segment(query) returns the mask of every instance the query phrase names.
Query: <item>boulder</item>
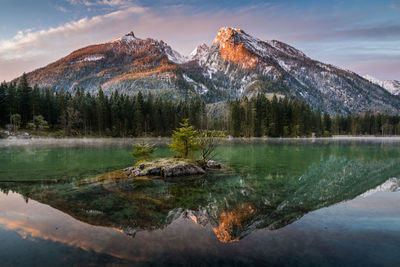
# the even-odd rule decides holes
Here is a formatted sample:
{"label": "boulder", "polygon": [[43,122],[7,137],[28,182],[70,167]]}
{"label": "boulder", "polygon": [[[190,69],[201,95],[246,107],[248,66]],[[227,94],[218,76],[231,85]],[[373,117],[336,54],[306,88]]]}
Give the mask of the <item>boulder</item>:
{"label": "boulder", "polygon": [[219,163],[215,161],[211,160],[207,161],[206,167],[210,169],[221,169],[222,167],[223,166]]}

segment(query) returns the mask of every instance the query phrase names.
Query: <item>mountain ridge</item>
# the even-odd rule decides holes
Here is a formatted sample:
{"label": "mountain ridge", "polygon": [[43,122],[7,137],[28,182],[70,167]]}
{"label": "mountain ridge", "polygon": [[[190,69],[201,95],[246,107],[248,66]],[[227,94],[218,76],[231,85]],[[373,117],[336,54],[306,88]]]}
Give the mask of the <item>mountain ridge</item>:
{"label": "mountain ridge", "polygon": [[200,97],[210,103],[232,99],[245,96],[250,97],[260,93],[278,93],[307,102],[312,108],[321,110],[333,115],[350,113],[375,112],[398,114],[400,109],[400,98],[392,95],[378,84],[372,83],[355,73],[311,59],[298,49],[277,40],[263,41],[246,33],[242,29],[222,27],[210,46],[201,43],[189,56],[183,56],[165,42],[149,38],[141,40],[131,32],[113,41],[103,44],[88,46],[77,50],[55,62],[27,74],[28,82],[32,85],[36,84],[40,87],[47,87],[74,92],[78,87],[92,93],[96,92],[100,87],[107,93],[117,90],[121,93],[151,92],[175,99],[183,99],[189,97]]}
{"label": "mountain ridge", "polygon": [[371,82],[380,86],[385,89],[392,94],[395,95],[399,96],[400,94],[400,81],[396,80],[380,80],[370,75],[364,75],[363,78],[364,78]]}

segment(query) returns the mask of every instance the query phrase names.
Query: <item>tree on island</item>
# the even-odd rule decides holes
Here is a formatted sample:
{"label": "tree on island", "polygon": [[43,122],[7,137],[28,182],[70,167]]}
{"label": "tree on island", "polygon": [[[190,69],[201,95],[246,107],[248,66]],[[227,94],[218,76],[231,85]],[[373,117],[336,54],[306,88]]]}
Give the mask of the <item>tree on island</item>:
{"label": "tree on island", "polygon": [[[177,153],[177,156],[163,158],[149,159],[151,154],[155,150],[152,144],[143,143],[134,145],[135,150],[131,152],[134,157],[140,159],[134,166],[124,169],[128,177],[147,176],[147,175],[154,176],[170,177],[174,176],[195,175],[201,175],[206,174],[208,169],[218,169],[222,168],[222,164],[209,160],[215,155],[214,151],[217,146],[217,138],[223,136],[224,132],[218,131],[198,131],[191,125],[189,125],[189,119],[185,119],[180,123],[180,127],[173,131],[172,137],[173,141],[169,145],[171,151]],[[194,152],[201,150],[201,158],[195,157]]]}
{"label": "tree on island", "polygon": [[139,162],[150,160],[149,159],[152,153],[154,153],[156,149],[155,149],[154,145],[153,145],[146,143],[142,142],[144,143],[135,144],[132,146],[136,149],[132,152],[133,157],[139,159]]}
{"label": "tree on island", "polygon": [[181,127],[175,130],[172,135],[173,141],[169,146],[171,151],[178,153],[178,157],[186,159],[193,156],[193,152],[200,151],[201,157],[199,161],[204,164],[210,160],[215,156],[215,150],[218,145],[218,138],[225,136],[225,133],[220,131],[209,131],[207,130],[197,131],[193,125],[189,125],[189,119],[184,119],[182,123],[181,122]]}
{"label": "tree on island", "polygon": [[201,161],[204,163],[208,162],[208,161],[213,159],[216,155],[215,151],[219,144],[219,138],[222,138],[226,136],[226,133],[222,131],[208,130],[204,130],[199,133],[198,141],[199,140],[200,147]]}
{"label": "tree on island", "polygon": [[189,125],[189,120],[185,118],[181,124],[180,122],[181,127],[175,130],[172,135],[173,141],[169,145],[171,151],[178,153],[178,157],[183,158],[187,158],[192,155],[196,151],[201,150],[201,145],[199,141],[198,135],[198,131],[191,125]]}

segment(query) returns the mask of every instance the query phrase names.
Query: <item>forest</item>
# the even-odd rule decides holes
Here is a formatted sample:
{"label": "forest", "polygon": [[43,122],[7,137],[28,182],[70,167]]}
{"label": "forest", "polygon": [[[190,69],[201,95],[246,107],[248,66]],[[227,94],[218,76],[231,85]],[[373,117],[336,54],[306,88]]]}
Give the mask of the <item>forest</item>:
{"label": "forest", "polygon": [[219,130],[235,137],[298,137],[343,135],[368,135],[387,136],[400,134],[400,116],[380,114],[362,114],[342,116],[332,116],[313,109],[305,103],[286,97],[279,98],[275,96],[269,99],[263,93],[251,98],[244,98],[227,102],[225,113],[217,118],[213,118],[206,112],[209,108],[201,98],[191,98],[186,101],[170,100],[149,94],[121,95],[116,91],[109,95],[104,94],[101,89],[95,94],[85,93],[83,89],[78,89],[72,94],[61,90],[45,89],[29,86],[24,74],[18,83],[1,83],[0,88],[0,127],[15,131],[23,130],[52,133],[58,136],[101,136],[124,137],[151,136],[170,136],[172,132],[185,118],[189,118],[189,123],[199,129]]}

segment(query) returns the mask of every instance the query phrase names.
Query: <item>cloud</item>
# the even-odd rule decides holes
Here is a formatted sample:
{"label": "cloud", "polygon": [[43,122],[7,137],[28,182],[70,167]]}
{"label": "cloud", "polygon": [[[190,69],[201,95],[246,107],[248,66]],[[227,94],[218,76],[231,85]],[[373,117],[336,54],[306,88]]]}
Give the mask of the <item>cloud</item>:
{"label": "cloud", "polygon": [[67,0],[67,2],[68,2],[72,5],[77,5],[79,1],[80,0]]}
{"label": "cloud", "polygon": [[352,70],[362,75],[371,74],[375,77],[381,80],[400,80],[400,72],[399,74],[400,66],[400,56],[395,57],[387,58],[378,58],[371,60],[357,62],[351,63],[346,65],[347,68]]}
{"label": "cloud", "polygon": [[108,41],[112,37],[116,38],[125,33],[130,31],[132,26],[131,22],[139,19],[146,11],[146,9],[138,6],[132,6],[126,9],[116,11],[100,16],[95,16],[91,18],[86,17],[79,20],[70,22],[55,28],[52,27],[46,30],[35,31],[29,30],[19,31],[13,38],[6,40],[0,40],[0,80],[6,79],[7,80],[17,77],[24,71],[29,71],[35,68],[43,66],[44,63],[53,61],[81,47],[96,43]]}
{"label": "cloud", "polygon": [[[132,30],[140,38],[152,38],[165,41],[176,50],[184,54],[189,54],[196,45],[204,42],[211,43],[219,28],[225,25],[244,29],[248,33],[265,40],[277,39],[290,44],[306,52],[308,56],[327,63],[332,63],[339,66],[348,66],[351,62],[345,58],[352,58],[354,64],[361,62],[365,65],[368,60],[372,62],[371,55],[379,58],[383,54],[398,53],[391,51],[397,47],[400,36],[400,28],[399,23],[374,24],[366,25],[368,21],[368,16],[364,14],[356,14],[343,12],[339,14],[327,14],[313,10],[294,10],[283,4],[275,5],[269,4],[241,6],[237,8],[211,9],[205,9],[199,10],[189,5],[180,4],[176,5],[159,5],[155,8],[137,6],[126,0],[68,0],[71,5],[81,5],[86,8],[112,8],[113,12],[93,17],[87,17],[56,27],[38,31],[20,31],[13,38],[6,40],[0,40],[0,81],[4,79],[9,80],[18,76],[23,72],[27,72],[47,64],[69,54],[75,50],[88,45],[106,42],[119,37]],[[377,49],[367,51],[369,55],[357,52],[365,50],[373,43]],[[380,76],[381,70],[378,69],[370,75]],[[359,48],[355,50],[352,42],[359,44]],[[391,72],[397,72],[400,77],[400,69]],[[387,43],[382,45],[382,39]],[[343,50],[338,52],[338,46]]]}
{"label": "cloud", "polygon": [[400,10],[400,4],[392,3],[390,6],[390,8],[397,10]]}
{"label": "cloud", "polygon": [[56,9],[60,11],[61,12],[66,13],[69,11],[67,9],[61,6],[56,6]]}
{"label": "cloud", "polygon": [[396,24],[390,25],[380,25],[372,27],[370,26],[366,26],[357,28],[347,29],[332,29],[328,31],[325,30],[323,31],[304,34],[289,35],[288,37],[293,40],[302,41],[308,41],[306,42],[317,40],[319,41],[324,40],[339,40],[337,39],[346,40],[350,39],[355,40],[355,39],[366,40],[375,40],[380,41],[385,39],[398,40],[400,37],[400,25]]}
{"label": "cloud", "polygon": [[128,6],[132,4],[131,1],[127,0],[98,0],[94,1],[84,0],[68,0],[68,2],[72,5],[83,5],[88,7],[95,6],[102,6],[100,5],[115,7]]}

